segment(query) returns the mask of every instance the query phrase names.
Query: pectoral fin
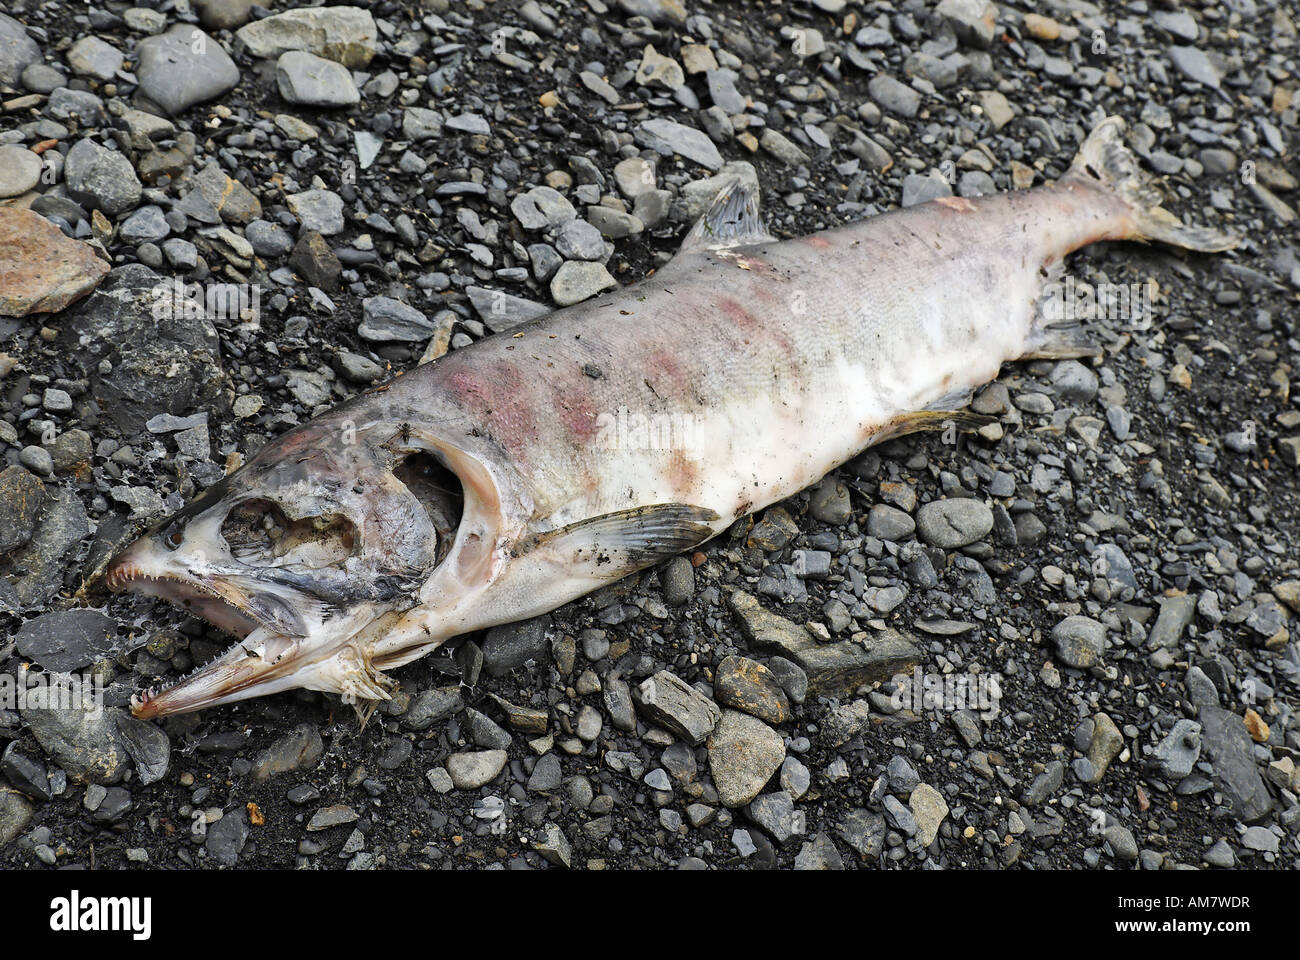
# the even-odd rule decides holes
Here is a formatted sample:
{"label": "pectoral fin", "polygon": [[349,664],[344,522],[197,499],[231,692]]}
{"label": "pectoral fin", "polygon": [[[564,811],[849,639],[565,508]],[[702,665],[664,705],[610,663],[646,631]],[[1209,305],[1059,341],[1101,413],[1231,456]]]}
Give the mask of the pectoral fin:
{"label": "pectoral fin", "polygon": [[550,562],[568,566],[574,573],[583,573],[594,578],[614,580],[673,556],[702,542],[714,533],[713,525],[720,519],[714,511],[687,504],[658,504],[598,516],[522,539],[513,550],[516,557],[537,553]]}

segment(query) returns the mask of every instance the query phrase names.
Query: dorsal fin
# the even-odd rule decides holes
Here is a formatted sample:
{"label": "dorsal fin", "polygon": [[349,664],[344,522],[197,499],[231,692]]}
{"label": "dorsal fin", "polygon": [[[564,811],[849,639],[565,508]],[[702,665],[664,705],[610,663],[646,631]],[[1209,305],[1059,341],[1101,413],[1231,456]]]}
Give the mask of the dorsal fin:
{"label": "dorsal fin", "polygon": [[737,178],[721,190],[707,211],[694,226],[682,244],[680,252],[696,249],[718,249],[771,242],[777,240],[765,228],[759,210],[757,185],[748,184]]}

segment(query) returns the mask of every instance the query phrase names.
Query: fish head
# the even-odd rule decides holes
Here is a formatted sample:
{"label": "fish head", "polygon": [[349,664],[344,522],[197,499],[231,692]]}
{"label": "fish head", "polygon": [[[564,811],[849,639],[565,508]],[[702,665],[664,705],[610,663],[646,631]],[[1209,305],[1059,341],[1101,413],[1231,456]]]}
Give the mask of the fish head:
{"label": "fish head", "polygon": [[384,424],[358,430],[350,421],[329,417],[289,432],[175,514],[151,527],[107,565],[105,580],[111,591],[129,590],[165,599],[240,639],[232,648],[170,688],[138,696],[131,707],[138,718],[186,712],[299,687],[368,700],[387,699],[390,682],[370,662],[370,640],[387,620],[418,603],[418,591],[451,546],[458,520],[459,488],[455,474],[443,468],[435,453],[414,450],[397,443],[406,425]]}

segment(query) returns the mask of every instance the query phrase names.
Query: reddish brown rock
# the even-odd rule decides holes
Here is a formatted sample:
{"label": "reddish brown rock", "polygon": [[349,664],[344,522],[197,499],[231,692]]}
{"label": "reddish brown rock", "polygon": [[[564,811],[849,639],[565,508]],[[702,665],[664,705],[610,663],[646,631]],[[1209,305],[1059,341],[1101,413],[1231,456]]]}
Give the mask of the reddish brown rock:
{"label": "reddish brown rock", "polygon": [[97,256],[88,244],[65,236],[52,222],[29,210],[0,206],[0,316],[25,316],[32,313],[58,311],[93,291],[110,269],[109,265]]}
{"label": "reddish brown rock", "polygon": [[714,684],[715,697],[719,703],[742,711],[771,724],[780,724],[789,719],[790,711],[788,698],[776,679],[766,667],[756,661],[737,656],[727,656],[717,668]]}

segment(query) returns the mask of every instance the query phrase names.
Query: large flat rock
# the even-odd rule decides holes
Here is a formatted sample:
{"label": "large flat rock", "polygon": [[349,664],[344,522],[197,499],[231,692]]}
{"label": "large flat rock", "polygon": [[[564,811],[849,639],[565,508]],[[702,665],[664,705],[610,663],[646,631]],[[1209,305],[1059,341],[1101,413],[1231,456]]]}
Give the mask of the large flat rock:
{"label": "large flat rock", "polygon": [[756,598],[742,591],[737,591],[731,595],[730,604],[746,637],[761,648],[780,654],[796,663],[808,674],[808,692],[815,695],[838,696],[851,693],[863,684],[886,680],[898,673],[906,672],[921,659],[921,651],[896,631],[886,629],[863,643],[847,640],[825,643],[817,641],[802,627],[763,608]]}

